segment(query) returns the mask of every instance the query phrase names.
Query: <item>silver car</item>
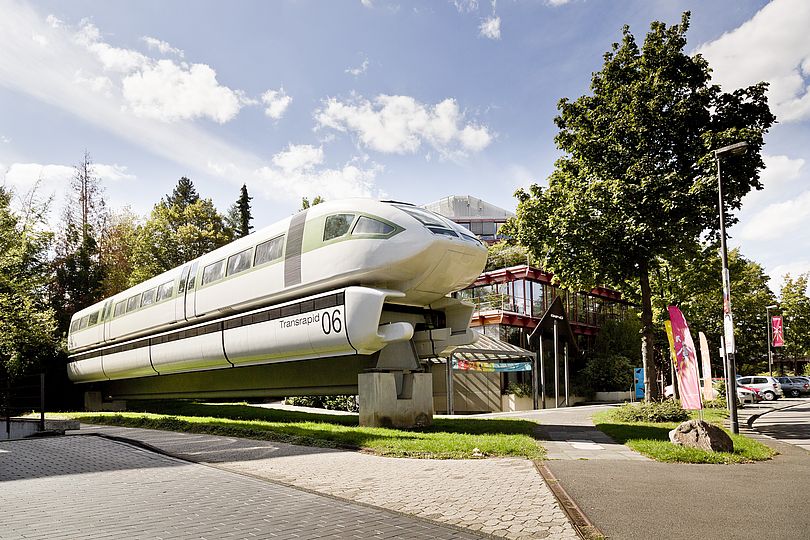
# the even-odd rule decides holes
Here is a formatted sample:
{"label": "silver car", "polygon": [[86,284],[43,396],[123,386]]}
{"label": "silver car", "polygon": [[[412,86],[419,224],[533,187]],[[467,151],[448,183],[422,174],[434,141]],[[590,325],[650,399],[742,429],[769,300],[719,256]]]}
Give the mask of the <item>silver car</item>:
{"label": "silver car", "polygon": [[810,393],[810,385],[807,380],[801,377],[776,377],[782,387],[784,393],[791,397],[798,397],[804,394]]}
{"label": "silver car", "polygon": [[759,390],[762,396],[765,400],[772,401],[780,397],[784,397],[784,393],[780,384],[776,378],[768,376],[746,376],[737,379],[737,384]]}

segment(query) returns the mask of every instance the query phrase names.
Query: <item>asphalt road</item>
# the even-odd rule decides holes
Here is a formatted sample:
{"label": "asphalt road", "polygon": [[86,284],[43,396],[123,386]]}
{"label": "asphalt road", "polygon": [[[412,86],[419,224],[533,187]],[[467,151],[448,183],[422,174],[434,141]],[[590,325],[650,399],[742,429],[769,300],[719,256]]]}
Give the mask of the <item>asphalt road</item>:
{"label": "asphalt road", "polygon": [[[747,539],[754,537],[762,539],[810,538],[810,514],[807,510],[807,500],[810,493],[810,453],[805,449],[776,440],[764,440],[767,444],[781,453],[772,460],[753,464],[719,465],[668,464],[643,461],[548,461],[547,465],[592,522],[609,538],[628,540],[703,538]],[[778,426],[776,415],[784,415],[788,411],[768,413],[753,425],[768,419],[768,434],[786,437],[799,431],[807,435],[810,428],[810,399],[799,400],[781,400],[774,405],[768,404],[754,412],[760,412],[770,407],[799,403],[789,425]]]}

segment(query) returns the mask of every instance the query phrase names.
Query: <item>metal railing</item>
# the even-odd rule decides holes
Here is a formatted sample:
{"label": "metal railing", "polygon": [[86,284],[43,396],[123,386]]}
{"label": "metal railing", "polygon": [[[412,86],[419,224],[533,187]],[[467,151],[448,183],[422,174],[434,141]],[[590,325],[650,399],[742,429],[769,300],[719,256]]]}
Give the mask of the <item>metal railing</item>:
{"label": "metal railing", "polygon": [[0,377],[0,411],[5,421],[6,435],[10,434],[12,417],[33,412],[39,412],[39,431],[45,431],[45,376],[43,372],[39,374],[13,377]]}

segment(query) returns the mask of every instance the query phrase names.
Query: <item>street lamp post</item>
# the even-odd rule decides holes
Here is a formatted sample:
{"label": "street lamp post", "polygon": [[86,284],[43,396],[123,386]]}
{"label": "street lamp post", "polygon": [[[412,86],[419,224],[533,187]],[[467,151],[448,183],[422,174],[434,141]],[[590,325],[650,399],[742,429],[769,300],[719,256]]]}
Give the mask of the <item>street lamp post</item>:
{"label": "street lamp post", "polygon": [[747,151],[748,142],[740,142],[720,148],[714,151],[717,164],[720,231],[722,271],[725,353],[725,360],[727,367],[727,399],[729,407],[729,418],[733,434],[739,433],[736,397],[736,378],[734,330],[731,305],[730,284],[724,215],[724,203],[721,172],[721,161],[723,157],[743,154]]}
{"label": "street lamp post", "polygon": [[772,327],[769,312],[772,309],[777,309],[779,305],[771,305],[766,307],[766,318],[767,332],[768,362],[769,374],[772,378],[773,375],[772,368]]}

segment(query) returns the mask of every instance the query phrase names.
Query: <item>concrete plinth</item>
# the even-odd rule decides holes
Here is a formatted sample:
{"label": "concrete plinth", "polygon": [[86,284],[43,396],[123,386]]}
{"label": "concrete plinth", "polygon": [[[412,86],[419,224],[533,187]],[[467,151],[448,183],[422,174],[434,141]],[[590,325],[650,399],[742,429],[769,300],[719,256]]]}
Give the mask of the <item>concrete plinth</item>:
{"label": "concrete plinth", "polygon": [[[363,373],[358,376],[359,404],[359,422],[361,426],[407,428],[431,425],[433,414],[432,377],[430,373]],[[401,390],[397,393],[397,377],[402,377]]]}
{"label": "concrete plinth", "polygon": [[84,394],[84,407],[86,412],[97,412],[101,411],[114,412],[121,412],[126,411],[126,401],[124,400],[103,401],[102,393],[98,391],[86,391]]}

